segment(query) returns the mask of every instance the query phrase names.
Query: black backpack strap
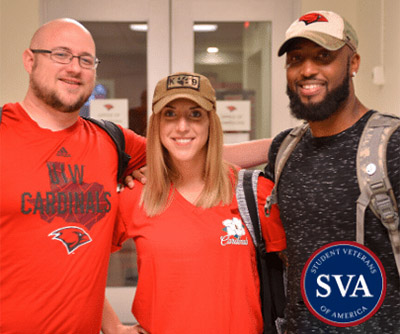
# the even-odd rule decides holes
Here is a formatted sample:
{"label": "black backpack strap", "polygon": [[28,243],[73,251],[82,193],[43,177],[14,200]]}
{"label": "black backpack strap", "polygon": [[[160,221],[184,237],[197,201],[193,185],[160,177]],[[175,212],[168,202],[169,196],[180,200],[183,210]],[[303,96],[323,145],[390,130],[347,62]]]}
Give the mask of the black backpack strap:
{"label": "black backpack strap", "polygon": [[238,182],[236,190],[239,211],[244,222],[253,240],[256,250],[257,264],[260,281],[260,292],[264,325],[264,334],[277,333],[275,321],[278,317],[283,317],[286,300],[284,291],[283,272],[283,266],[282,262],[276,253],[267,253],[266,248],[265,241],[262,235],[257,202],[257,186],[259,176],[263,174],[258,170],[240,170],[238,176]]}
{"label": "black backpack strap", "polygon": [[[254,242],[259,251],[262,255],[266,253],[265,241],[262,236],[258,210],[256,196],[257,192],[257,188],[258,178],[261,173],[262,176],[262,172],[258,170],[257,171],[249,170],[243,170],[243,187],[245,199],[251,220],[255,242]],[[255,189],[252,187],[255,186]]]}
{"label": "black backpack strap", "polygon": [[[122,178],[130,160],[131,156],[125,152],[125,138],[123,133],[121,129],[114,123],[110,121],[106,120],[99,120],[89,117],[81,117],[95,124],[104,130],[112,139],[116,146],[118,155],[118,163],[117,182],[121,183],[123,182]],[[0,122],[1,124],[2,112],[2,108],[0,105]]]}
{"label": "black backpack strap", "polygon": [[258,171],[244,170],[244,169],[239,171],[238,176],[238,183],[236,189],[236,194],[240,213],[245,224],[252,238],[253,242],[256,247],[258,246],[260,241],[259,232],[260,227],[259,222],[259,218],[258,214],[257,205],[253,196],[252,181],[252,172],[257,178],[261,171],[257,170]]}
{"label": "black backpack strap", "polygon": [[117,182],[121,183],[124,181],[122,180],[125,171],[131,158],[131,156],[125,152],[125,138],[122,130],[114,123],[110,121],[106,120],[100,120],[89,117],[82,117],[85,119],[95,124],[101,128],[108,133],[108,134],[112,139],[116,146],[118,155],[118,165]]}

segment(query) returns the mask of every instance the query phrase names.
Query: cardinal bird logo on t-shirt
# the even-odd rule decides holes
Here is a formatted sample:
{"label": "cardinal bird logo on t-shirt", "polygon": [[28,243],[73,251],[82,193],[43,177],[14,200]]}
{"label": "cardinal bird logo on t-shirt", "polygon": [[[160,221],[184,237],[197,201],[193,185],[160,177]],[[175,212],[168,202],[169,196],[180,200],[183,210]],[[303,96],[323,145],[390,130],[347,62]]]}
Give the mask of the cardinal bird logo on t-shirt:
{"label": "cardinal bird logo on t-shirt", "polygon": [[307,25],[318,22],[328,22],[328,20],[322,15],[318,13],[309,13],[299,18],[299,21],[302,21]]}
{"label": "cardinal bird logo on t-shirt", "polygon": [[54,240],[59,240],[66,248],[69,255],[75,250],[80,247],[92,241],[91,237],[85,232],[82,228],[74,226],[69,226],[67,227],[60,228],[50,233],[48,236],[52,236]]}

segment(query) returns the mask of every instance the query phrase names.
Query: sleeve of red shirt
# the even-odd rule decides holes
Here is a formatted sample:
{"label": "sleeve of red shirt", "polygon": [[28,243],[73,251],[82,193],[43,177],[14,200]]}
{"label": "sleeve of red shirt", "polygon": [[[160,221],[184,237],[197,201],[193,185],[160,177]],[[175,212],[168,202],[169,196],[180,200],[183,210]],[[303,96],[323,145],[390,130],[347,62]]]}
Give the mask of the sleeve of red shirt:
{"label": "sleeve of red shirt", "polygon": [[[128,235],[129,222],[132,217],[132,212],[130,204],[132,200],[133,190],[129,189],[130,188],[125,188],[119,195],[119,202],[117,215],[114,227],[112,243],[112,252],[115,252],[121,249],[123,242],[129,238]],[[137,184],[134,185],[137,186]]]}
{"label": "sleeve of red shirt", "polygon": [[125,139],[125,151],[131,156],[125,176],[132,173],[132,171],[142,167],[146,164],[146,138],[135,133],[134,131],[120,127],[124,133]]}
{"label": "sleeve of red shirt", "polygon": [[274,185],[272,181],[263,177],[259,177],[258,184],[257,194],[258,198],[258,207],[262,233],[266,243],[266,248],[267,252],[275,252],[284,250],[286,247],[286,237],[284,229],[280,217],[279,207],[275,204],[271,206],[271,213],[269,217],[265,216],[264,206],[266,202],[266,199],[270,194]]}
{"label": "sleeve of red shirt", "polygon": [[122,212],[123,208],[122,209],[120,204],[119,207],[116,219],[114,226],[113,236],[112,243],[112,247],[111,252],[115,252],[121,249],[123,242],[127,240],[127,223],[124,217],[124,212]]}
{"label": "sleeve of red shirt", "polygon": [[130,238],[132,238],[134,233],[132,223],[137,215],[140,199],[143,188],[143,184],[135,180],[135,184],[133,189],[125,188],[119,195],[119,203],[117,215],[114,227],[112,243],[112,252],[118,251],[122,246],[123,242]]}

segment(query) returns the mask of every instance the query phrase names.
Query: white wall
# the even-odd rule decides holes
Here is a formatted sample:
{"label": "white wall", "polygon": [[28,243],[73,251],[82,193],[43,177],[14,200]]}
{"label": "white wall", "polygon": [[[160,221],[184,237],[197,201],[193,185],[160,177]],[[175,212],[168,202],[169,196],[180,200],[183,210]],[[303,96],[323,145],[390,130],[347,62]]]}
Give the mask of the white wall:
{"label": "white wall", "polygon": [[[366,105],[384,112],[390,112],[400,115],[400,64],[399,60],[400,50],[400,1],[396,0],[359,0],[359,13],[361,14],[358,21],[361,33],[360,37],[364,42],[360,51],[361,56],[364,60],[363,67],[363,72],[357,80],[361,100],[365,102]],[[385,85],[381,86],[374,85],[371,80],[372,68],[381,64],[384,68]],[[367,19],[375,17],[375,21],[372,22]],[[383,22],[381,22],[380,17],[383,13]],[[382,39],[381,37],[381,29],[383,29]],[[371,55],[366,58],[365,55]]]}
{"label": "white wall", "polygon": [[28,76],[23,67],[22,62],[22,53],[29,45],[30,40],[33,34],[39,26],[39,0],[0,0],[0,106],[7,102],[17,102],[24,98],[28,85]]}

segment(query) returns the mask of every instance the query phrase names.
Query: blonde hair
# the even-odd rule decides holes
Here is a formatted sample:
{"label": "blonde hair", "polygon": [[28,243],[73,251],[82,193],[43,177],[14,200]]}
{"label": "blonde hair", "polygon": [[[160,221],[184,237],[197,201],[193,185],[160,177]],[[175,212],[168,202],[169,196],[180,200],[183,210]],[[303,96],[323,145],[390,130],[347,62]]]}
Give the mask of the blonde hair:
{"label": "blonde hair", "polygon": [[[168,151],[162,146],[160,138],[160,127],[161,113],[155,113],[150,118],[147,133],[147,152],[146,154],[148,179],[142,193],[140,204],[143,206],[148,216],[154,216],[163,212],[173,198],[173,192],[171,192],[171,182],[178,179],[179,175],[170,160]],[[195,205],[199,207],[208,208],[221,204],[226,205],[230,204],[233,198],[234,189],[236,180],[236,169],[232,166],[222,160],[223,138],[223,133],[221,124],[219,118],[214,110],[209,112],[209,137],[207,143],[207,151],[204,176],[205,185]]]}

